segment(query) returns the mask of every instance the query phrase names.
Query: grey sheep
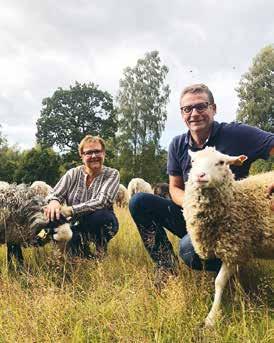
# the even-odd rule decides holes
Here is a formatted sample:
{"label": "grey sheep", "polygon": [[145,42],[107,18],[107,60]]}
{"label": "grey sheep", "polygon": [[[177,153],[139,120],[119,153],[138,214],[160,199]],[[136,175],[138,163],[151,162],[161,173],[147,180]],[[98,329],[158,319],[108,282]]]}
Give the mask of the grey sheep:
{"label": "grey sheep", "polygon": [[270,200],[267,194],[267,187],[274,181],[274,171],[249,177],[236,182],[229,165],[240,165],[248,158],[243,155],[234,157],[223,154],[210,147],[205,149],[197,152],[189,152],[192,159],[192,166],[185,189],[183,213],[186,221],[187,229],[196,252],[201,258],[206,259],[216,257],[222,259],[222,266],[215,280],[215,294],[212,307],[205,321],[205,326],[211,326],[215,324],[220,307],[222,294],[228,280],[234,273],[237,265],[243,263],[252,257],[274,259],[274,215],[270,208]]}
{"label": "grey sheep", "polygon": [[63,217],[61,220],[53,222],[48,222],[44,214],[43,209],[46,204],[44,197],[37,195],[35,190],[23,184],[17,185],[13,184],[5,189],[0,189],[0,244],[8,244],[8,260],[10,260],[13,254],[18,258],[19,262],[23,261],[21,245],[29,245],[33,243],[36,238],[38,233],[43,229],[50,229],[53,233],[53,239],[60,243],[70,240],[72,236],[72,232],[69,224]]}
{"label": "grey sheep", "polygon": [[171,199],[171,197],[169,191],[169,187],[168,183],[156,183],[153,188],[153,192],[154,194],[159,196],[163,198],[170,199]]}

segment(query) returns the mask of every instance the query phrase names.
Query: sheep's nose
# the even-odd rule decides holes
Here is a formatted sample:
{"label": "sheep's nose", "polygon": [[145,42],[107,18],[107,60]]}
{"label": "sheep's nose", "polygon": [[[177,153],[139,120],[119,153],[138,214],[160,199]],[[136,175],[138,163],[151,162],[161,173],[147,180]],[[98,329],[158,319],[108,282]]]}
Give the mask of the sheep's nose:
{"label": "sheep's nose", "polygon": [[201,182],[204,178],[206,174],[203,172],[202,172],[197,175],[197,179],[200,181],[201,179]]}

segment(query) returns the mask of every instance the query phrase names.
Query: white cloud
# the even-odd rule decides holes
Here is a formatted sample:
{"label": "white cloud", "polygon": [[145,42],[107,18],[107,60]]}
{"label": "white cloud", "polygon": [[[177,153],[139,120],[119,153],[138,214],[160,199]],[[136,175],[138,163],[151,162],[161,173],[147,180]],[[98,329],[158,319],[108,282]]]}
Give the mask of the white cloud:
{"label": "white cloud", "polygon": [[235,118],[238,100],[234,89],[243,73],[247,71],[252,59],[263,46],[274,42],[273,0],[255,0],[251,2],[247,0],[231,1],[201,0],[193,2],[186,2],[179,0],[159,3],[155,0],[142,0],[133,3],[125,0],[80,0],[76,2],[72,0],[63,0],[57,1],[11,0],[8,2],[0,1],[0,42],[1,46],[0,67],[0,117],[3,133],[7,135],[10,143],[18,142],[21,147],[30,147],[34,144],[36,128],[35,124],[40,112],[42,99],[53,94],[57,87],[67,88],[76,81],[83,82],[93,82],[116,97],[120,80],[124,68],[132,65],[148,51],[159,50],[162,60],[169,68],[168,81],[171,88],[171,92],[166,129],[162,138],[162,144],[166,146],[171,138],[185,130],[180,117],[178,102],[181,89],[190,83],[199,82],[207,83],[213,89],[218,107],[218,119],[229,121]]}

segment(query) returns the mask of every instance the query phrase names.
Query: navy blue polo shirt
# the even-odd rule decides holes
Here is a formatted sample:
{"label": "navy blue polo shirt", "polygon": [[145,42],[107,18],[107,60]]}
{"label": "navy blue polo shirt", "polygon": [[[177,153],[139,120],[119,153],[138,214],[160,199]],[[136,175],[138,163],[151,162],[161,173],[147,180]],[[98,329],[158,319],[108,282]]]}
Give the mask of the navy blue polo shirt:
{"label": "navy blue polo shirt", "polygon": [[191,167],[191,160],[188,153],[188,149],[195,151],[203,149],[206,146],[210,146],[214,147],[221,152],[233,156],[246,155],[248,158],[241,167],[231,166],[231,168],[237,180],[245,177],[248,175],[251,163],[258,159],[268,159],[271,148],[274,147],[274,134],[269,133],[255,127],[236,122],[228,123],[219,123],[214,121],[211,133],[203,148],[198,148],[191,144],[192,140],[189,132],[175,137],[170,144],[169,149],[167,167],[167,174],[174,176],[182,176],[185,183],[187,181],[189,172]]}

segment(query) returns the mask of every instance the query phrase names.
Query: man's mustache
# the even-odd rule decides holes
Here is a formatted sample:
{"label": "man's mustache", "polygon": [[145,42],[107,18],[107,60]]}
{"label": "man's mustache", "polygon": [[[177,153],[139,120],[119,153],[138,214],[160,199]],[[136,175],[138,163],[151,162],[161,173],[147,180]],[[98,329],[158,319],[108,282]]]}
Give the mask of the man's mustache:
{"label": "man's mustache", "polygon": [[87,158],[86,161],[89,162],[99,162],[103,159],[99,158],[95,158],[89,157],[91,158]]}

